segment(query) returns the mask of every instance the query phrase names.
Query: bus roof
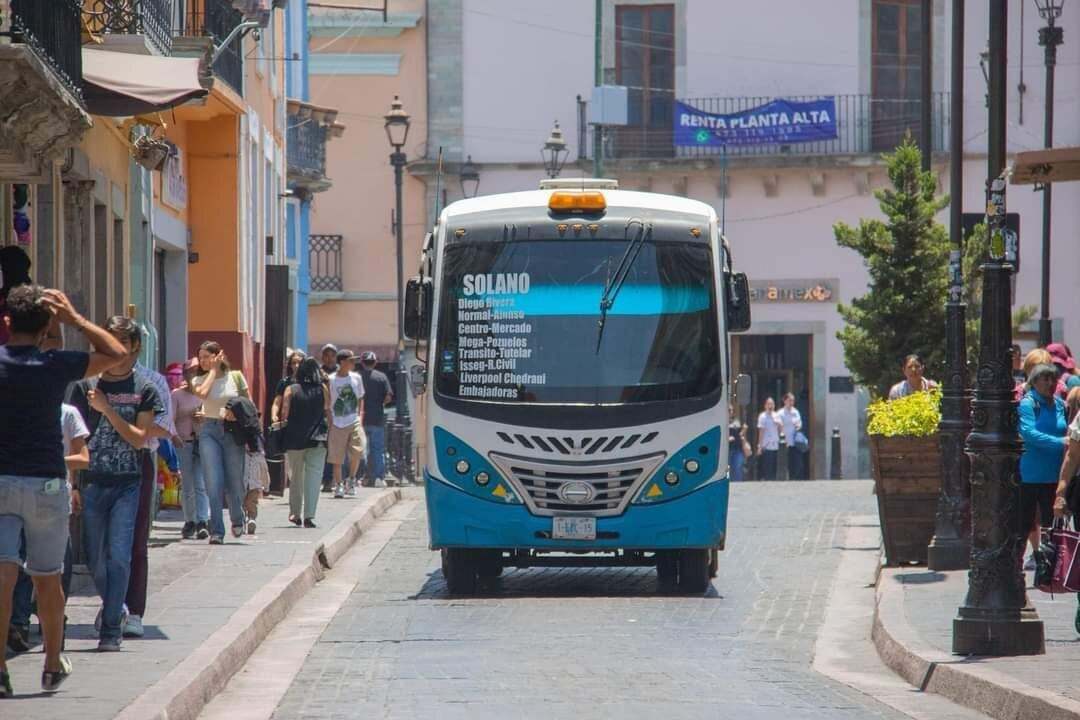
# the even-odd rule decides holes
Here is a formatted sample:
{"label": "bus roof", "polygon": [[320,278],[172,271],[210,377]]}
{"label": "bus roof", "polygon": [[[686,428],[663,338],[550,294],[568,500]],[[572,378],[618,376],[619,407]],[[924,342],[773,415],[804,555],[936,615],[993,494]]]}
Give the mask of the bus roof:
{"label": "bus roof", "polygon": [[[656,193],[619,190],[601,190],[609,207],[637,208],[683,213],[706,217],[710,222],[716,218],[716,211],[712,206],[699,201],[677,196]],[[553,190],[528,191],[496,194],[461,200],[452,203],[443,210],[441,219],[450,222],[455,216],[520,208],[546,208]]]}

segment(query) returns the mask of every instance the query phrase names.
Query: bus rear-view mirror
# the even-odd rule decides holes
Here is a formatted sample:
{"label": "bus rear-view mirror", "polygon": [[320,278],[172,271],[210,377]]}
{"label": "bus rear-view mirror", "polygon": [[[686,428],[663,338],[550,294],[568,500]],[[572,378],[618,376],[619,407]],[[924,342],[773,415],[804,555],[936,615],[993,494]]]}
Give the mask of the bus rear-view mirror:
{"label": "bus rear-view mirror", "polygon": [[742,407],[750,406],[752,394],[752,378],[747,374],[739,374],[735,380],[733,392],[737,404]]}
{"label": "bus rear-view mirror", "polygon": [[727,310],[728,332],[743,332],[750,329],[751,325],[750,296],[749,285],[747,277],[744,273],[733,273],[728,276],[727,289]]}
{"label": "bus rear-view mirror", "polygon": [[405,337],[411,340],[418,341],[427,340],[429,334],[433,299],[432,284],[430,278],[414,277],[409,279],[406,288],[404,301],[402,330]]}

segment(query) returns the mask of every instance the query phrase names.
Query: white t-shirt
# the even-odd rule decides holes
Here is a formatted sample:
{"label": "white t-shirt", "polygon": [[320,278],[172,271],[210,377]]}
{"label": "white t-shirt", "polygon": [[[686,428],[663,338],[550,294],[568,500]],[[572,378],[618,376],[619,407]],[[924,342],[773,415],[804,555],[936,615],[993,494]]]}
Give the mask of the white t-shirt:
{"label": "white t-shirt", "polygon": [[79,438],[85,439],[89,437],[90,433],[78,409],[72,405],[66,403],[62,403],[61,408],[61,420],[63,440],[64,456],[72,454],[72,447],[74,439]]}
{"label": "white t-shirt", "polygon": [[342,377],[337,372],[330,376],[331,409],[334,425],[340,428],[350,427],[358,421],[360,402],[365,393],[361,376],[355,372],[349,372],[347,376]]}
{"label": "white t-shirt", "polygon": [[801,415],[796,407],[792,407],[790,410],[783,408],[777,413],[783,424],[784,433],[786,444],[790,447],[794,447],[795,436],[796,432],[800,430],[802,426]]}
{"label": "white t-shirt", "polygon": [[764,411],[758,416],[757,426],[759,431],[758,440],[759,446],[765,450],[779,450],[779,438],[778,415],[775,411],[771,412]]}

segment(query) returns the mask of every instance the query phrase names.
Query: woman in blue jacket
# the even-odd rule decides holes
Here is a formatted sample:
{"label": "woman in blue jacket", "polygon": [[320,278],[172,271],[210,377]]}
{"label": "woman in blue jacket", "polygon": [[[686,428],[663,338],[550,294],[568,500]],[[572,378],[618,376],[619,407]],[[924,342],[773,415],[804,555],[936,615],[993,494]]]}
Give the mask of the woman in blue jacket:
{"label": "woman in blue jacket", "polygon": [[1021,483],[1020,488],[1022,530],[1028,535],[1033,550],[1037,548],[1039,539],[1038,526],[1048,527],[1052,525],[1055,494],[1067,443],[1066,403],[1055,395],[1057,372],[1053,365],[1039,364],[1032,368],[1028,376],[1028,389],[1019,403],[1019,430],[1024,442],[1024,450],[1020,460]]}

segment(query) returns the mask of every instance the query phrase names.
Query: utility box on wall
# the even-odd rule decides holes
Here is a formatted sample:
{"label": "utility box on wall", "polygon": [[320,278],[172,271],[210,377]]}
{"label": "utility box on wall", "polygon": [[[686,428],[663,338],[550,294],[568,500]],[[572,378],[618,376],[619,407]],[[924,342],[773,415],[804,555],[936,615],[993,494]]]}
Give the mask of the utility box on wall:
{"label": "utility box on wall", "polygon": [[624,126],[628,124],[628,90],[626,86],[605,85],[593,87],[588,112],[588,123],[595,125]]}

